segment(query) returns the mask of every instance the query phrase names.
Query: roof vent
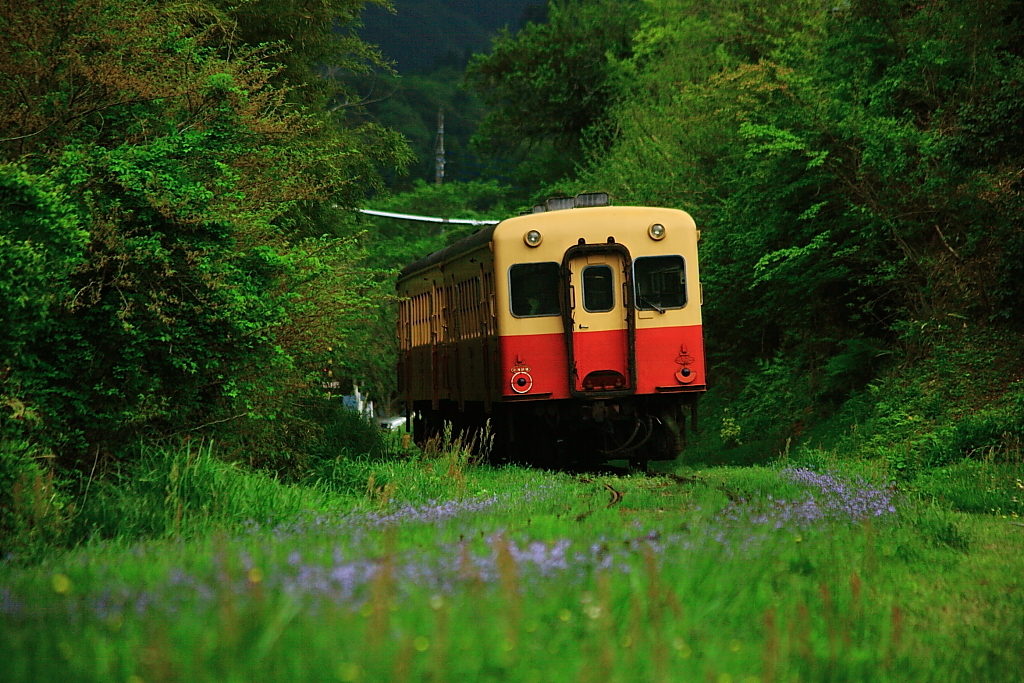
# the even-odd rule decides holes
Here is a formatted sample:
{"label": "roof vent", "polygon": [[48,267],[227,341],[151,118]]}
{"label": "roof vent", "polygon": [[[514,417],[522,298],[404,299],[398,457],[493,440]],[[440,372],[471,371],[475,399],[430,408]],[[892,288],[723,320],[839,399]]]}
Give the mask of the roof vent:
{"label": "roof vent", "polygon": [[549,198],[544,204],[540,204],[533,206],[531,211],[524,212],[523,216],[530,213],[541,213],[549,211],[553,211],[576,208],[583,208],[603,206],[609,205],[609,194],[600,192],[598,193],[581,193],[574,197],[557,197]]}
{"label": "roof vent", "polygon": [[547,200],[545,206],[547,211],[554,211],[574,208],[575,204],[574,198],[566,197],[555,197]]}
{"label": "roof vent", "polygon": [[609,197],[607,193],[599,192],[601,193],[588,193],[578,194],[574,199],[574,206],[577,208],[584,208],[602,206],[607,206],[609,203]]}

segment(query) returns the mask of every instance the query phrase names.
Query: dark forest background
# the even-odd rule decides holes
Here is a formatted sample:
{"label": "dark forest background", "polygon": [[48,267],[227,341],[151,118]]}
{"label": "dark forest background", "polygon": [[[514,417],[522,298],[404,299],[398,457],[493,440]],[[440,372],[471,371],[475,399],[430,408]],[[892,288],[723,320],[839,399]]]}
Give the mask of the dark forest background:
{"label": "dark forest background", "polygon": [[494,2],[481,2],[477,0],[395,0],[392,11],[379,7],[370,7],[363,13],[363,27],[358,32],[367,42],[379,46],[386,58],[394,61],[398,71],[403,74],[421,73],[443,65],[465,66],[472,54],[489,52],[492,36],[505,27],[516,31],[529,21],[542,21],[546,13],[546,3],[539,0],[502,0]]}
{"label": "dark forest background", "polygon": [[405,175],[389,174],[389,185],[396,190],[410,190],[417,179],[433,181],[439,111],[444,114],[446,163],[445,178],[450,181],[471,181],[482,178],[500,178],[507,184],[515,182],[504,159],[484,155],[471,141],[484,114],[484,105],[477,93],[463,86],[465,70],[473,55],[488,53],[493,36],[503,31],[514,33],[530,22],[544,22],[548,5],[537,0],[510,0],[506,2],[484,3],[467,0],[400,0],[393,3],[393,8],[367,7],[359,33],[367,42],[379,46],[383,55],[393,66],[394,73],[378,70],[370,74],[349,77],[349,81],[362,97],[362,116],[398,131],[408,140],[416,158]]}

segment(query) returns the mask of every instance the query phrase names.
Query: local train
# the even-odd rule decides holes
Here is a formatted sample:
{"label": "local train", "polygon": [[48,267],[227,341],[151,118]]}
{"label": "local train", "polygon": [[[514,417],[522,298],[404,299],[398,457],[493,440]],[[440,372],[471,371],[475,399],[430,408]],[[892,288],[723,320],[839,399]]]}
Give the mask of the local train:
{"label": "local train", "polygon": [[402,269],[398,282],[399,391],[404,399],[416,442],[421,444],[451,423],[455,433],[481,429],[490,421],[491,459],[554,466],[590,466],[613,460],[629,460],[634,467],[645,468],[649,460],[676,459],[686,439],[686,417],[696,429],[697,401],[707,387],[701,312],[702,299],[697,250],[700,233],[690,215],[677,209],[608,205],[607,196],[599,193],[552,199],[530,212],[485,228]]}

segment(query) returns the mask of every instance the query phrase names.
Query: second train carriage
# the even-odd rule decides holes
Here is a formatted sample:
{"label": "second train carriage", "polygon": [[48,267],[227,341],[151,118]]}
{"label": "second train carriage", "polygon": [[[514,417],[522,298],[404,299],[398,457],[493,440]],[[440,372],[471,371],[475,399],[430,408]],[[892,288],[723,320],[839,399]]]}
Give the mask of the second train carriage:
{"label": "second train carriage", "polygon": [[595,205],[594,194],[575,198],[552,200],[532,213],[505,220],[407,266],[399,277],[399,389],[413,418],[414,436],[419,444],[451,422],[456,431],[481,428],[490,418],[494,438],[492,455],[498,459],[551,464],[592,463],[625,458],[642,467],[650,459],[674,459],[685,440],[685,408],[696,423],[696,401],[706,388],[697,245],[700,234],[687,212],[663,208]]}

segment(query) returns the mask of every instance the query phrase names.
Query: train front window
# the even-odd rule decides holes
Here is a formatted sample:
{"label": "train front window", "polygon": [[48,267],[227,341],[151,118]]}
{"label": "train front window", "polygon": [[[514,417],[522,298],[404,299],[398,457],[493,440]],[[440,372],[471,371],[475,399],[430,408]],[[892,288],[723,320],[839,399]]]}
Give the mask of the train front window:
{"label": "train front window", "polygon": [[509,268],[509,282],[512,314],[517,317],[530,317],[560,315],[558,288],[560,265],[555,262],[516,264]]}
{"label": "train front window", "polygon": [[592,265],[584,268],[582,273],[583,291],[583,301],[584,309],[588,312],[604,312],[611,311],[614,307],[614,275],[611,267],[606,265]]}
{"label": "train front window", "polygon": [[634,272],[636,307],[641,310],[652,310],[663,311],[667,309],[682,308],[686,303],[685,271],[683,258],[677,255],[665,256],[639,257],[634,260]]}

